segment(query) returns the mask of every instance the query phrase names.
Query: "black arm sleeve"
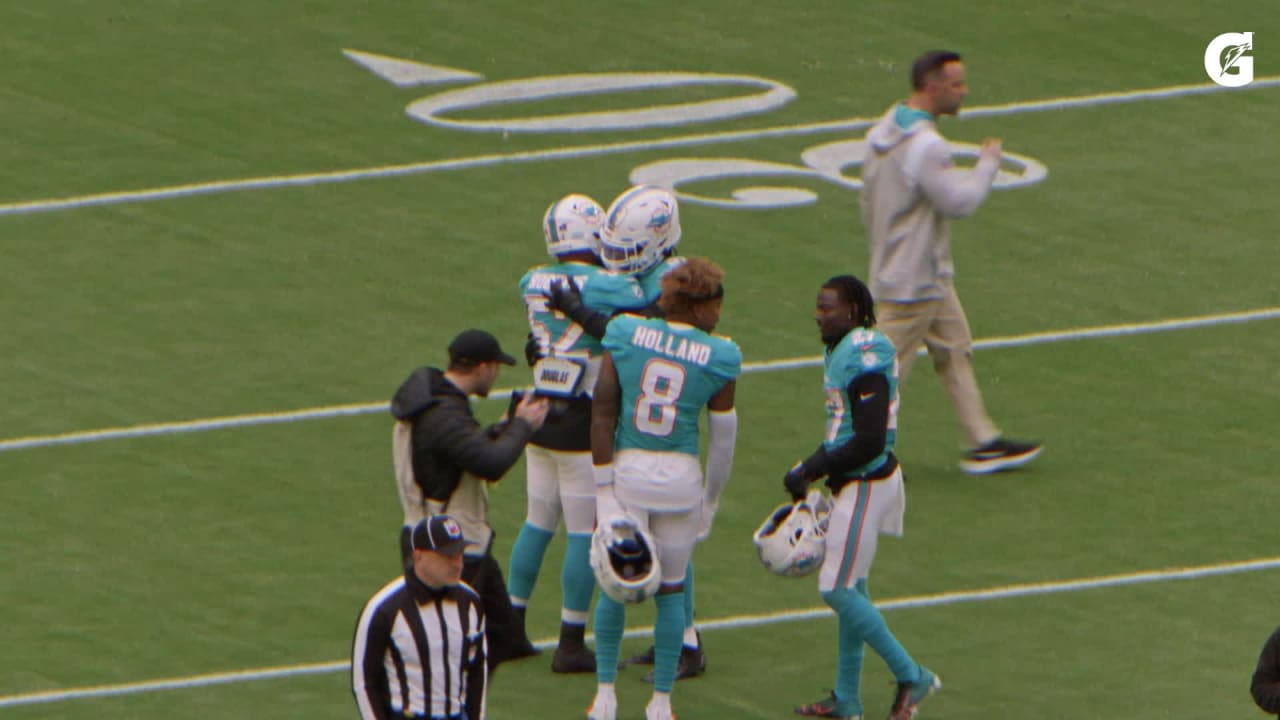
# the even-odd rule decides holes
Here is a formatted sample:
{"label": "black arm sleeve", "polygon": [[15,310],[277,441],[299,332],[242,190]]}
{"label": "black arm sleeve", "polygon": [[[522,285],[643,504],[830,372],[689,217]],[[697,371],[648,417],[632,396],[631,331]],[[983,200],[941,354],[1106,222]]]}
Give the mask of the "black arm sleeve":
{"label": "black arm sleeve", "polygon": [[854,433],[851,439],[834,450],[826,451],[822,445],[804,463],[807,473],[819,478],[824,475],[835,476],[866,464],[883,452],[887,438],[887,431],[891,397],[888,379],[883,373],[868,373],[857,376],[847,388]]}
{"label": "black arm sleeve", "polygon": [[1255,671],[1252,677],[1251,692],[1256,704],[1265,712],[1280,714],[1280,629],[1276,629],[1263,648]]}

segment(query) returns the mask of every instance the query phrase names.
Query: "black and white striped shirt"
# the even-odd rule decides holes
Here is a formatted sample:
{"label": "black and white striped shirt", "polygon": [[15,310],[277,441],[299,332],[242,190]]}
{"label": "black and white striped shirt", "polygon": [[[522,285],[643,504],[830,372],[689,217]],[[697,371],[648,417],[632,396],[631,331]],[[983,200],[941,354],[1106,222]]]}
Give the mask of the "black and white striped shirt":
{"label": "black and white striped shirt", "polygon": [[410,568],[406,575],[387,584],[370,599],[360,616],[355,633],[352,658],[352,689],[363,720],[385,720],[404,717],[458,720],[483,720],[485,716],[486,655],[485,631],[481,603],[475,591],[464,583],[441,589],[428,588]]}

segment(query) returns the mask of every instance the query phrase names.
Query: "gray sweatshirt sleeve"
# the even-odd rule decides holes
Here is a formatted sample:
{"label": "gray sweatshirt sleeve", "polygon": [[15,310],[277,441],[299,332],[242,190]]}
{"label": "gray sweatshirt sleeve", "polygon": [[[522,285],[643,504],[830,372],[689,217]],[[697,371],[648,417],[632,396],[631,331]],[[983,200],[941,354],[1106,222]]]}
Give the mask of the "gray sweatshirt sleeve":
{"label": "gray sweatshirt sleeve", "polygon": [[949,218],[964,218],[974,213],[984,200],[993,182],[999,167],[998,159],[981,159],[973,169],[954,167],[949,146],[940,136],[934,136],[922,138],[923,145],[917,172],[918,184],[939,213]]}

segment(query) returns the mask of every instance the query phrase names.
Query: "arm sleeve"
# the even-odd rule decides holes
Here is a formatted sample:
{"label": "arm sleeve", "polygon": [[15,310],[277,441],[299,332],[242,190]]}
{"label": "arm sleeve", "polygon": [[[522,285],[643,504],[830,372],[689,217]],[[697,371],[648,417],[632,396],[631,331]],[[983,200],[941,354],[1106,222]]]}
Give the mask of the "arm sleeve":
{"label": "arm sleeve", "polygon": [[717,503],[731,475],[738,423],[735,408],[724,412],[708,411],[708,446],[705,476],[706,480],[705,496],[713,505]]}
{"label": "arm sleeve", "polygon": [[1251,692],[1256,704],[1263,710],[1269,713],[1280,713],[1280,628],[1269,639],[1263,649],[1254,673],[1252,677]]}
{"label": "arm sleeve", "polygon": [[467,411],[452,404],[441,403],[422,414],[414,425],[414,452],[442,452],[454,463],[463,470],[490,481],[497,481],[518,461],[534,429],[519,417],[487,429],[481,427]]}
{"label": "arm sleeve", "polygon": [[837,475],[859,467],[871,461],[885,450],[890,402],[890,386],[887,378],[882,372],[861,374],[851,382],[847,390],[850,399],[854,433],[850,440],[835,449],[827,450],[822,446],[803,463],[813,477],[825,475]]}
{"label": "arm sleeve", "polygon": [[943,215],[952,218],[962,218],[974,213],[987,196],[999,168],[999,159],[982,158],[973,169],[955,168],[951,159],[950,148],[940,137],[934,136],[925,146],[918,172],[919,184],[935,208]]}
{"label": "arm sleeve", "polygon": [[362,720],[388,720],[390,716],[390,689],[383,662],[390,636],[390,619],[372,606],[367,606],[359,619],[355,635],[352,663],[352,689]]}

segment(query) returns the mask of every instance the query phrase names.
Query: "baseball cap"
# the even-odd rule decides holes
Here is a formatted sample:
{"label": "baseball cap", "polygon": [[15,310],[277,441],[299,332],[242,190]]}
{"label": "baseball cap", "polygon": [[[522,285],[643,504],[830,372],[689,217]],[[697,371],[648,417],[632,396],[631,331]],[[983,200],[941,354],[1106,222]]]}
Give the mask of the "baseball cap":
{"label": "baseball cap", "polygon": [[457,335],[448,347],[450,362],[468,365],[473,365],[485,362],[497,362],[511,366],[517,365],[515,359],[511,356],[503,352],[496,337],[485,331],[477,329],[469,329]]}
{"label": "baseball cap", "polygon": [[467,544],[460,526],[451,516],[439,514],[429,516],[418,522],[411,533],[411,545],[414,550],[429,551],[451,556],[462,555]]}

